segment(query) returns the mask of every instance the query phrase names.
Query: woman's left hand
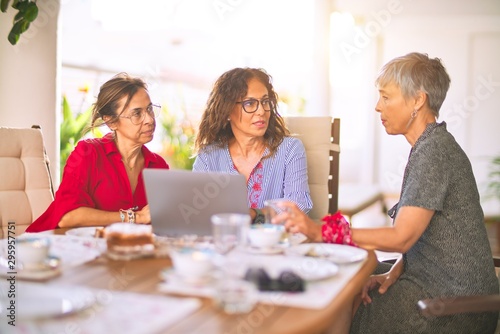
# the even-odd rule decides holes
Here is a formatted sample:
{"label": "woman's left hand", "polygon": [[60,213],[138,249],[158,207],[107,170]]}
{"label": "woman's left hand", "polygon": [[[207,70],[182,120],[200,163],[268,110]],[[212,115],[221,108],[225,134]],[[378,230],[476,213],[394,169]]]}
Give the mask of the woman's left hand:
{"label": "woman's left hand", "polygon": [[366,305],[372,302],[372,300],[368,293],[369,291],[374,289],[379,286],[378,291],[380,294],[384,294],[387,290],[396,280],[388,273],[386,274],[378,275],[374,275],[370,277],[365,285],[362,290],[361,295],[361,299],[364,305]]}
{"label": "woman's left hand", "polygon": [[149,205],[145,205],[140,211],[136,211],[135,214],[135,223],[138,224],[147,224],[151,223],[150,212]]}

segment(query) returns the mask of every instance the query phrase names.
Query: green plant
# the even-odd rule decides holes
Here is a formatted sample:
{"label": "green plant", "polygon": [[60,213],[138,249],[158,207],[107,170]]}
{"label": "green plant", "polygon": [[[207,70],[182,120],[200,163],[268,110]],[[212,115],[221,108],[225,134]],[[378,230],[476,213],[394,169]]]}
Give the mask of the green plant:
{"label": "green plant", "polygon": [[164,107],[162,110],[162,114],[161,123],[164,131],[163,134],[163,147],[160,154],[169,164],[171,168],[191,170],[194,160],[192,157],[192,150],[194,143],[195,132],[191,122],[185,115],[180,120],[176,116],[168,112],[168,108]]}
{"label": "green plant", "polygon": [[487,189],[489,198],[490,197],[495,198],[499,201],[500,201],[500,156],[497,156],[492,158],[490,162],[490,167],[488,187]]}
{"label": "green plant", "polygon": [[[38,14],[38,8],[35,1],[29,0],[13,0],[11,7],[17,10],[18,12],[15,16],[13,21],[13,25],[8,35],[8,41],[13,45],[17,44],[21,34],[28,30],[31,23],[37,18]],[[1,0],[0,5],[0,10],[5,13],[7,11],[10,1],[11,0]]]}
{"label": "green plant", "polygon": [[[92,111],[91,106],[86,110],[75,115],[72,110],[65,95],[63,95],[62,106],[63,120],[60,126],[60,164],[61,176],[68,157],[73,150],[78,141],[89,131],[85,129],[91,120]],[[103,136],[97,128],[95,131],[95,135],[99,137]]]}

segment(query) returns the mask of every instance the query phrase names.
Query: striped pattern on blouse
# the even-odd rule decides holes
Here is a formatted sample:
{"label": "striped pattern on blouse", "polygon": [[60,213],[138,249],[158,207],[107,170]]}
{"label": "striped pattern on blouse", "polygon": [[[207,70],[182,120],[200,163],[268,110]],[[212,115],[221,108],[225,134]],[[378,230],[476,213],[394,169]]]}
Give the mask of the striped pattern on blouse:
{"label": "striped pattern on blouse", "polygon": [[[308,183],[307,168],[307,162],[305,149],[302,143],[298,138],[290,137],[285,137],[283,141],[278,148],[274,156],[261,160],[263,167],[263,171],[262,192],[258,198],[257,207],[262,209],[265,200],[282,198],[291,200],[296,203],[299,208],[306,213],[310,211],[313,204],[310,195]],[[220,147],[213,145],[209,145],[199,152],[195,160],[193,167],[193,171],[209,172],[222,172],[232,174],[238,174],[229,152],[228,146]],[[263,155],[268,154],[267,148]],[[252,187],[249,182],[246,187]],[[249,198],[248,202],[249,208],[251,204]],[[252,189],[248,188],[249,195]]]}

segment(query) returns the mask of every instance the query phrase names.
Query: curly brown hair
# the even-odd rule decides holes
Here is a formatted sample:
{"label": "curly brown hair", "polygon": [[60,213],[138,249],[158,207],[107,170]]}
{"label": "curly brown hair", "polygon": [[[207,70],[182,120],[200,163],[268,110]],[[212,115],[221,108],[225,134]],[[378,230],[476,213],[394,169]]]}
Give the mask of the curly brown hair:
{"label": "curly brown hair", "polygon": [[248,82],[252,79],[256,79],[262,83],[267,89],[269,98],[273,101],[273,108],[271,109],[268,127],[264,135],[264,140],[271,153],[267,156],[272,156],[285,137],[290,134],[285,124],[283,119],[276,109],[278,96],[273,87],[272,82],[272,78],[264,69],[250,68],[235,68],[226,72],[219,77],[215,83],[202,116],[195,141],[195,152],[198,152],[207,146],[213,144],[217,145],[221,147],[227,144],[234,136],[230,125],[227,120],[234,108],[235,103],[245,97],[248,91]]}

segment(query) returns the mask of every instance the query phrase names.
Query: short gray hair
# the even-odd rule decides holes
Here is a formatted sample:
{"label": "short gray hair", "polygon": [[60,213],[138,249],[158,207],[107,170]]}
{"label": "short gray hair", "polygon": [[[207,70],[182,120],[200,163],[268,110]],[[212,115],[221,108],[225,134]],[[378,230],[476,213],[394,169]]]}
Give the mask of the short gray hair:
{"label": "short gray hair", "polygon": [[445,98],[450,85],[450,78],[439,58],[429,58],[427,54],[413,52],[401,57],[394,58],[383,66],[375,82],[376,86],[380,88],[392,83],[398,86],[401,90],[402,94],[405,99],[416,96],[418,91],[424,92],[427,96],[429,108],[433,111],[436,117],[439,117],[439,111]]}

